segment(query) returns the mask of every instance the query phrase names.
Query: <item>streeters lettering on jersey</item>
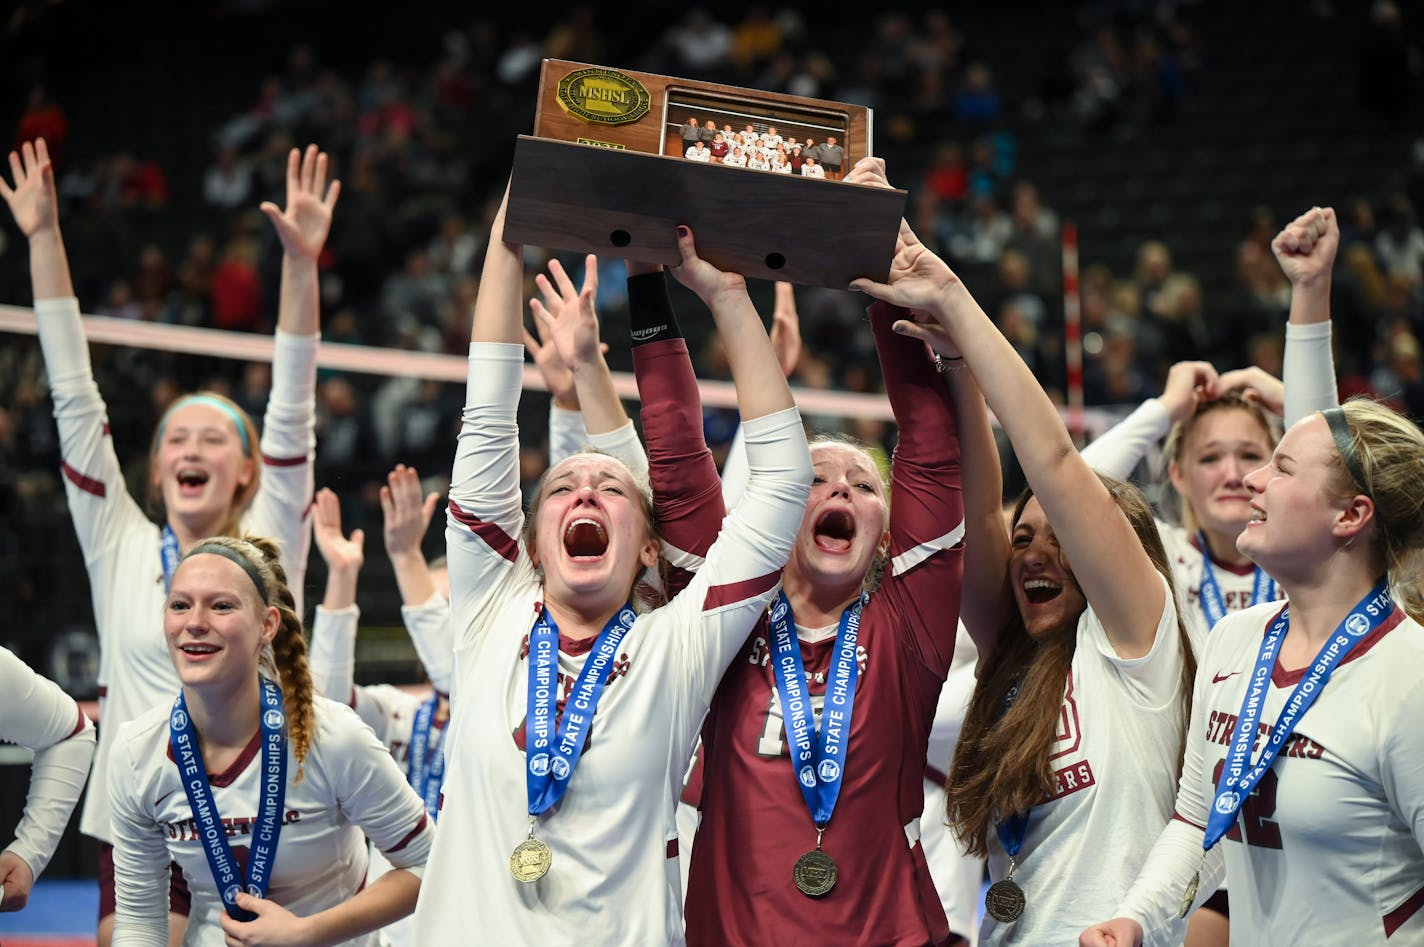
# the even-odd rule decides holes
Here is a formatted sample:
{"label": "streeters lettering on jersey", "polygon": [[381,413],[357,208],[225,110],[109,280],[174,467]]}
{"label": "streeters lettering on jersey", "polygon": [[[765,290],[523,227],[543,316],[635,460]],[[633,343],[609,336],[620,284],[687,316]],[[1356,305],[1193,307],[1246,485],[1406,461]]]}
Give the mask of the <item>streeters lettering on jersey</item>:
{"label": "streeters lettering on jersey", "polygon": [[[1209,716],[1206,733],[1208,741],[1221,745],[1228,745],[1238,720],[1238,714],[1213,709]],[[1323,747],[1308,737],[1297,733],[1292,735],[1279,755],[1289,758],[1321,759],[1325,751]],[[1258,732],[1252,748],[1253,754],[1259,751],[1262,738],[1269,736],[1273,728],[1264,722],[1258,724]]]}
{"label": "streeters lettering on jersey", "polygon": [[[554,724],[556,728],[561,725],[566,702],[577,680],[577,673],[567,673],[560,669],[557,674],[559,695],[556,705],[556,714]],[[631,666],[631,660],[627,652],[620,652],[611,667],[604,686],[611,686],[619,679],[627,676]],[[527,750],[527,720],[522,720],[512,733],[515,744],[522,751]],[[525,633],[520,648],[519,658],[520,662],[527,662],[529,654],[529,634]],[[597,723],[596,716],[590,723],[589,733],[585,740],[585,753],[593,747],[593,728]]]}
{"label": "streeters lettering on jersey", "polygon": [[[160,822],[159,826],[166,834],[169,839],[182,842],[199,841],[200,835],[196,820],[190,819]],[[220,817],[218,821],[228,838],[245,837],[250,836],[258,819],[254,817],[238,817],[234,818]],[[296,810],[287,810],[281,823],[288,826],[301,820],[301,813]]]}

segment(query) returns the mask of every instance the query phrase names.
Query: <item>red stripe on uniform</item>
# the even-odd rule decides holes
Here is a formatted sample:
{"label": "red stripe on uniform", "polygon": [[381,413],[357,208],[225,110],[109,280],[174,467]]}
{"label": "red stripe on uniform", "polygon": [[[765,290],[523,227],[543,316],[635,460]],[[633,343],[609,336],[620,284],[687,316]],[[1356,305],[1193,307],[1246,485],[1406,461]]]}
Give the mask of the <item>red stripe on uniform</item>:
{"label": "red stripe on uniform", "polygon": [[1400,906],[1382,918],[1386,938],[1390,937],[1424,905],[1424,888],[1421,888]]}
{"label": "red stripe on uniform", "polygon": [[924,777],[925,781],[931,783],[940,787],[944,787],[948,781],[947,775],[942,771],[934,767],[927,765],[925,768]]}
{"label": "red stripe on uniform", "polygon": [[702,606],[702,611],[708,611],[756,597],[773,588],[780,579],[780,570],[771,573],[738,582],[709,587]]}
{"label": "red stripe on uniform", "polygon": [[1197,824],[1186,818],[1179,813],[1174,811],[1172,817],[1172,821],[1179,821],[1192,827],[1205,832],[1205,827]]}
{"label": "red stripe on uniform", "polygon": [[452,499],[448,504],[449,511],[454,518],[485,542],[492,550],[511,562],[516,561],[518,548],[517,541],[506,533],[497,525],[483,521],[473,515],[462,510]]}
{"label": "red stripe on uniform", "polygon": [[106,495],[106,487],[103,482],[89,477],[83,474],[66,462],[62,462],[61,467],[63,473],[77,488],[103,499]]}
{"label": "red stripe on uniform", "polygon": [[666,852],[666,859],[677,859],[679,852],[679,846],[678,839],[674,838],[667,841]]}
{"label": "red stripe on uniform", "polygon": [[415,828],[409,833],[394,847],[384,851],[388,855],[393,854],[401,850],[405,847],[425,829],[428,820],[426,814],[422,813],[420,820]]}
{"label": "red stripe on uniform", "polygon": [[308,458],[306,455],[287,458],[278,458],[264,453],[262,456],[263,463],[268,466],[275,467],[290,467],[302,465],[308,462]]}
{"label": "red stripe on uniform", "polygon": [[88,720],[82,709],[76,705],[77,717],[78,717],[76,725],[66,739],[70,738],[82,732],[86,727]]}
{"label": "red stripe on uniform", "polygon": [[110,424],[106,420],[102,426],[102,436],[109,437],[111,433]]}

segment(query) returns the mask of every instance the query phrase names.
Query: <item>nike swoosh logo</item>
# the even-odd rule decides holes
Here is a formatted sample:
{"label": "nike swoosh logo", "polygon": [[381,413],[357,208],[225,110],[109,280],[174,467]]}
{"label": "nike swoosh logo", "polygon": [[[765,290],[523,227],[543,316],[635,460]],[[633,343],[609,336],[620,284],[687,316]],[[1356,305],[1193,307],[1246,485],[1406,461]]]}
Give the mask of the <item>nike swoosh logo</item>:
{"label": "nike swoosh logo", "polygon": [[1214,674],[1212,681],[1213,684],[1222,682],[1233,676],[1241,673],[1240,670],[1226,674]]}
{"label": "nike swoosh logo", "polygon": [[153,808],[157,808],[167,799],[174,794],[178,790],[171,790],[160,797],[153,803]]}

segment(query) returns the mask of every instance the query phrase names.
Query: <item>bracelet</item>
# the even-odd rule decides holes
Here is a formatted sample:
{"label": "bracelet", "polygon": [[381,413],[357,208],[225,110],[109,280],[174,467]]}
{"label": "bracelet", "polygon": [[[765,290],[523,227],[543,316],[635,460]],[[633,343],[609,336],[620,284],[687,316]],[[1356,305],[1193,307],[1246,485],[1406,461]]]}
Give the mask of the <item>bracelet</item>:
{"label": "bracelet", "polygon": [[963,356],[943,356],[936,352],[934,355],[934,362],[935,368],[938,373],[943,374],[953,370],[957,370],[963,368]]}

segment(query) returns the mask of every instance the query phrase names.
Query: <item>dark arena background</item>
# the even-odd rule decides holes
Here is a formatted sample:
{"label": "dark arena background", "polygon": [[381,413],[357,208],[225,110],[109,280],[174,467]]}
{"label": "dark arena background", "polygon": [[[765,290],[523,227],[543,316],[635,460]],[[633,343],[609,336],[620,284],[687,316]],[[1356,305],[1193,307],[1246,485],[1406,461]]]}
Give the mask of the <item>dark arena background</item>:
{"label": "dark arena background", "polygon": [[[490,217],[505,184],[516,135],[531,130],[540,61],[547,56],[862,104],[874,108],[874,149],[909,196],[910,223],[957,271],[1086,438],[1158,392],[1172,362],[1201,357],[1223,370],[1255,363],[1279,377],[1289,287],[1268,246],[1283,224],[1314,205],[1335,207],[1342,232],[1331,297],[1340,393],[1382,396],[1416,419],[1424,416],[1420,339],[1424,331],[1424,140],[1420,120],[1423,8],[1408,2],[1092,2],[871,5],[862,20],[838,4],[693,7],[640,0],[615,4],[379,4],[273,0],[119,3],[84,0],[13,0],[0,15],[0,133],[7,149],[42,134],[54,156],[65,236],[83,312],[145,323],[271,334],[281,249],[257,204],[281,198],[288,149],[314,142],[330,153],[344,188],[322,262],[322,338],[381,349],[390,366],[403,350],[462,356]],[[83,701],[96,697],[97,646],[84,566],[65,503],[57,436],[38,344],[21,317],[31,304],[26,245],[7,213],[0,231],[0,523],[0,642]],[[347,527],[367,530],[357,681],[419,684],[421,675],[400,623],[398,592],[381,548],[377,487],[397,461],[415,466],[435,491],[449,471],[462,385],[379,367],[367,372],[323,368],[319,376],[316,483],[339,493]],[[157,418],[179,391],[224,390],[260,419],[270,376],[265,362],[95,343],[92,360],[132,493],[145,496],[147,444]],[[862,296],[804,287],[796,294],[806,348],[793,381],[817,428],[843,430],[892,450],[896,432],[884,417],[838,417],[831,393],[881,390]],[[92,945],[94,843],[77,835],[77,815],[26,913],[0,915],[0,942]],[[29,754],[0,745],[0,842],[9,839],[24,804]],[[728,379],[710,328],[689,293],[677,299],[701,379]],[[530,484],[542,470],[548,396],[535,391],[522,402],[523,473]],[[1064,226],[1078,235],[1077,327],[1065,326]],[[598,310],[610,327],[627,323],[621,278],[604,280]],[[706,410],[708,441],[725,447],[736,425],[732,408]],[[614,372],[632,369],[624,330],[608,330]],[[310,610],[324,584],[323,564],[314,549],[305,593]],[[752,295],[769,315],[773,287],[761,284]],[[438,556],[444,536],[432,527],[425,552]],[[545,254],[530,248],[529,274]],[[1080,347],[1081,374],[1067,365]]]}

